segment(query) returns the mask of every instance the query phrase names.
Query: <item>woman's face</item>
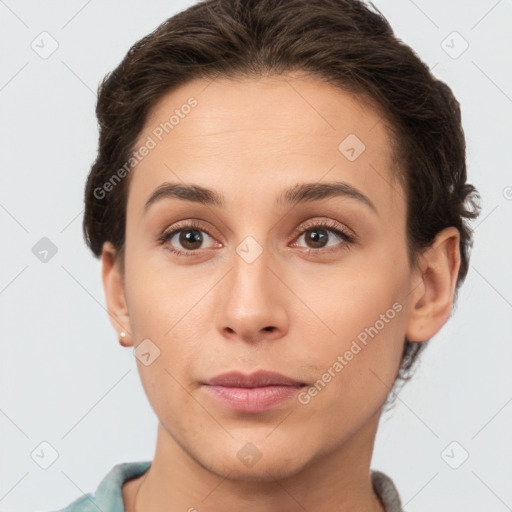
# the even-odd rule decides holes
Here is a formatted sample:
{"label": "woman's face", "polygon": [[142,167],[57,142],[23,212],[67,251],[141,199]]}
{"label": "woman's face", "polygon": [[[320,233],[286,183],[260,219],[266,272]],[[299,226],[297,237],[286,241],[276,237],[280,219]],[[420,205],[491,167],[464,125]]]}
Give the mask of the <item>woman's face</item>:
{"label": "woman's face", "polygon": [[[176,443],[204,468],[234,478],[263,480],[291,475],[339,449],[356,433],[372,438],[382,406],[397,375],[415,293],[411,293],[422,279],[409,268],[406,246],[406,211],[403,191],[393,179],[395,171],[387,130],[378,113],[344,92],[318,80],[290,75],[262,79],[193,81],[165,96],[152,112],[138,140],[140,161],[131,172],[127,207],[124,297],[140,375],[146,394],[172,444]],[[211,386],[213,377],[234,371],[249,375],[261,370],[276,372],[303,385],[263,387],[275,381],[259,382],[252,391],[236,380]],[[181,186],[181,191],[148,200],[163,183]],[[163,235],[182,229],[167,238]]]}

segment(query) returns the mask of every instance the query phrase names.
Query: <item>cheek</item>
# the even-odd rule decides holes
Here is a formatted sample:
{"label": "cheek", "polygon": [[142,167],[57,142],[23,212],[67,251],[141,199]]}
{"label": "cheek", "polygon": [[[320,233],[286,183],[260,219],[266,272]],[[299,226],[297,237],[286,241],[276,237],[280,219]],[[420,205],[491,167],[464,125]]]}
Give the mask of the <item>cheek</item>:
{"label": "cheek", "polygon": [[188,289],[178,273],[171,274],[169,270],[170,264],[165,261],[165,251],[161,249],[142,251],[132,246],[126,252],[126,292],[132,329],[140,336],[149,338],[162,339],[172,334],[172,329],[178,320],[179,314],[184,305],[184,299]]}
{"label": "cheek", "polygon": [[403,292],[407,277],[399,263],[390,265],[373,259],[366,264],[363,260],[351,266],[330,267],[326,266],[317,268],[314,272],[309,272],[309,277],[302,277],[299,286],[295,288],[311,311],[315,313],[318,318],[319,322],[323,322],[326,332],[330,332],[334,338],[348,338],[356,336],[358,332],[375,323],[396,301],[403,302],[404,296]]}
{"label": "cheek", "polygon": [[[303,322],[297,329],[304,344],[299,359],[308,360],[315,369],[314,383],[305,389],[300,401],[308,418],[315,417],[322,418],[322,424],[317,427],[327,434],[336,430],[342,435],[355,430],[383,404],[396,378],[404,342],[404,305],[396,299],[399,295],[387,282],[374,280],[366,281],[366,286],[355,286],[347,279],[344,285],[330,286],[324,292],[322,301],[319,295],[314,301],[322,319],[334,333],[322,327],[326,335],[318,341],[319,322]],[[345,432],[340,431],[340,425],[344,425]]]}
{"label": "cheek", "polygon": [[[158,267],[149,264],[145,258],[131,248],[132,252],[127,251],[125,288],[137,364],[142,383],[152,406],[167,400],[166,396],[169,389],[173,389],[175,382],[172,377],[175,372],[171,362],[178,364],[182,359],[179,348],[184,345],[177,343],[173,344],[175,325],[177,321],[173,312],[179,309],[176,290],[171,288],[169,282],[163,279],[158,273]],[[149,357],[144,357],[142,353],[149,353]]]}
{"label": "cheek", "polygon": [[320,267],[306,278],[302,278],[297,294],[302,297],[307,297],[306,303],[317,318],[310,313],[296,316],[297,325],[296,330],[305,344],[303,356],[309,355],[321,373],[333,367],[339,355],[343,357],[343,370],[335,373],[345,376],[338,380],[378,380],[372,371],[386,383],[391,386],[394,380],[402,352],[406,326],[406,303],[407,264],[404,251],[394,250],[387,254],[383,249],[378,256],[367,257],[360,252],[345,265],[337,267],[329,266]]}

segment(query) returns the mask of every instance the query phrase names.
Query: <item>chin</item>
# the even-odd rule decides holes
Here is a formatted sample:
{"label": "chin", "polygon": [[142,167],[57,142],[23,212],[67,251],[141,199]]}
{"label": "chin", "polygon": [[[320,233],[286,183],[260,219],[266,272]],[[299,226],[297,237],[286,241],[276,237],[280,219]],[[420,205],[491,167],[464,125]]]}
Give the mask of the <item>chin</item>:
{"label": "chin", "polygon": [[268,449],[258,453],[253,445],[248,443],[241,448],[237,448],[234,454],[229,449],[221,453],[195,454],[196,462],[209,471],[223,478],[235,481],[256,482],[271,482],[291,477],[297,474],[307,466],[309,459],[302,461],[295,452],[295,458],[290,458],[288,450]]}
{"label": "chin", "polygon": [[257,483],[260,482],[272,482],[289,478],[300,472],[303,467],[295,461],[295,465],[288,459],[281,458],[278,460],[274,456],[272,460],[265,460],[261,459],[257,464],[252,467],[246,467],[242,464],[232,463],[223,467],[221,471],[212,471],[215,473],[232,481],[251,482]]}

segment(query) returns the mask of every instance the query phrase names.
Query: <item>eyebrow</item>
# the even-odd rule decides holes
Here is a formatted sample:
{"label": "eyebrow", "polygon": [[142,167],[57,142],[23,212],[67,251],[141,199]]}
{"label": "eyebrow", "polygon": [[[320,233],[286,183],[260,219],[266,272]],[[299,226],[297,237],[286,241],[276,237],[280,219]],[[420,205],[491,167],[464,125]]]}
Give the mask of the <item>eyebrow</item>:
{"label": "eyebrow", "polygon": [[[358,189],[346,182],[331,182],[327,183],[306,183],[298,184],[291,188],[285,190],[277,197],[277,205],[295,205],[299,203],[311,202],[334,197],[345,197],[357,200],[371,209],[374,213],[378,215],[377,209],[372,201]],[[151,205],[160,200],[172,198],[220,208],[224,208],[226,203],[223,195],[215,191],[198,185],[179,183],[164,182],[154,190],[144,206],[145,213]]]}

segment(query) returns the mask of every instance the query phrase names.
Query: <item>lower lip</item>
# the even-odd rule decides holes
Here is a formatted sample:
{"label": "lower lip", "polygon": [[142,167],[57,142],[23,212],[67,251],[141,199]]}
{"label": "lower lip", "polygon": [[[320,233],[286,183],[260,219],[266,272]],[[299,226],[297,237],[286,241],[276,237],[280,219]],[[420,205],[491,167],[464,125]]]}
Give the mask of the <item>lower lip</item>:
{"label": "lower lip", "polygon": [[215,399],[234,410],[248,412],[260,412],[268,410],[288,400],[296,395],[302,386],[288,386],[280,385],[251,388],[245,388],[207,385],[205,388]]}

